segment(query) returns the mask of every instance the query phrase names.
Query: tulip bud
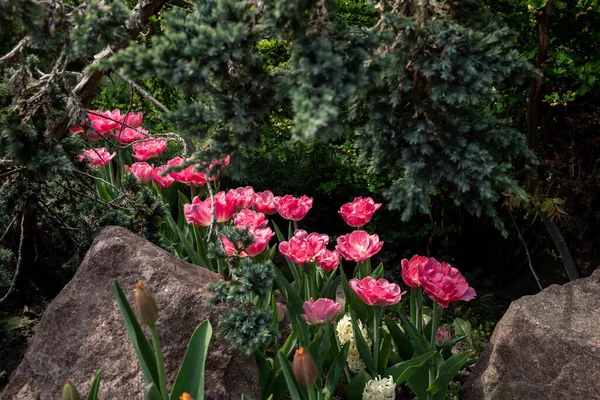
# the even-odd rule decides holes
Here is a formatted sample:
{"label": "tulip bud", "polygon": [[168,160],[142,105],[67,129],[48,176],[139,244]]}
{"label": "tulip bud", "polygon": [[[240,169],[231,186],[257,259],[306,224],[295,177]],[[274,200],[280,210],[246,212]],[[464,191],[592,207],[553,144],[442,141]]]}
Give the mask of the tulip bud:
{"label": "tulip bud", "polygon": [[276,304],[277,308],[278,320],[278,322],[280,322],[284,319],[286,308],[286,306],[278,302]]}
{"label": "tulip bud", "polygon": [[313,385],[316,381],[318,374],[318,369],[315,363],[312,358],[308,353],[305,348],[301,347],[295,353],[293,360],[293,370],[296,380],[301,384],[305,386],[309,386]]}
{"label": "tulip bud", "polygon": [[185,392],[180,396],[180,400],[194,400],[189,393]]}
{"label": "tulip bud", "polygon": [[80,396],[76,388],[72,383],[70,380],[67,380],[64,386],[62,396],[62,400],[80,400]]}
{"label": "tulip bud", "polygon": [[438,347],[439,346],[441,346],[448,341],[452,340],[451,336],[450,329],[446,327],[440,327],[436,335],[436,339]]}
{"label": "tulip bud", "polygon": [[152,296],[143,284],[142,282],[138,282],[134,290],[134,310],[140,324],[149,326],[153,326],[156,322],[158,318],[158,313],[156,304]]}

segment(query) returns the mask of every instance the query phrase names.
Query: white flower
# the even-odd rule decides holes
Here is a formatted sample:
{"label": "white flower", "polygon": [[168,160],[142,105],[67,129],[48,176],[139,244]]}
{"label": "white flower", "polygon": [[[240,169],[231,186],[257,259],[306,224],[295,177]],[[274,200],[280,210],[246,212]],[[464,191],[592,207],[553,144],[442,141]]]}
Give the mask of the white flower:
{"label": "white flower", "polygon": [[[345,343],[350,341],[354,345],[354,334],[352,326],[352,321],[350,316],[351,315],[347,314],[337,323],[336,327],[337,335],[340,341],[340,345],[344,345]],[[357,321],[360,330],[364,339],[370,348],[372,343],[369,337],[366,329],[360,320]]]}
{"label": "white flower", "polygon": [[[339,341],[342,346],[346,343],[350,342],[347,358],[347,363],[350,370],[354,373],[356,373],[366,368],[366,366],[360,356],[354,340],[354,335],[351,318],[349,314],[347,314],[336,324],[336,330]],[[368,346],[371,347],[372,343],[368,336],[366,328],[363,325],[360,320],[358,321],[359,328]]]}
{"label": "white flower", "polygon": [[379,376],[372,380],[371,380],[366,384],[362,394],[362,400],[395,400],[395,391],[396,385],[391,375],[387,378],[382,378]]}

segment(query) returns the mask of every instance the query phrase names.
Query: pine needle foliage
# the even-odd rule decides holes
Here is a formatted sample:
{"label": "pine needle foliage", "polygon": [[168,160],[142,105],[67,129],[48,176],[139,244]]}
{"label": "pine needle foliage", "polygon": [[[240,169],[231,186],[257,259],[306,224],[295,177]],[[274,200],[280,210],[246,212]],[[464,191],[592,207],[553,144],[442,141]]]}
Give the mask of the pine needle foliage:
{"label": "pine needle foliage", "polygon": [[[359,160],[370,172],[387,175],[392,183],[385,193],[391,208],[401,210],[404,221],[416,213],[428,213],[431,195],[441,191],[474,214],[491,216],[502,227],[496,215],[496,203],[502,191],[526,195],[509,173],[516,159],[531,158],[521,134],[510,126],[510,121],[495,118],[487,111],[499,95],[494,86],[509,80],[517,84],[533,71],[512,47],[514,34],[477,3],[470,0],[443,2],[431,0],[418,4],[384,1],[360,15],[360,20],[348,18],[348,1],[335,3],[322,0],[256,2],[228,0],[194,1],[192,9],[175,8],[163,16],[164,32],[143,45],[134,45],[115,55],[105,66],[119,67],[137,78],[157,78],[186,91],[191,97],[165,116],[181,130],[202,139],[210,150],[201,156],[208,158],[256,146],[261,127],[273,113],[284,109],[291,116],[293,139],[333,141],[358,134]],[[273,69],[272,57],[264,57],[265,40],[286,44],[285,51],[290,59]]]}

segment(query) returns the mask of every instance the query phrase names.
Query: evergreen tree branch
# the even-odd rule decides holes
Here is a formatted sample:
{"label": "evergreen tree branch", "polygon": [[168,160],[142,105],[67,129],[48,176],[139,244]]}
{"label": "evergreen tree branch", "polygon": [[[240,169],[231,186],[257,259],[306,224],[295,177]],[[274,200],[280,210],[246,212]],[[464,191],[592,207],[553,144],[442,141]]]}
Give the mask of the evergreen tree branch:
{"label": "evergreen tree branch", "polygon": [[[57,141],[61,140],[66,134],[70,119],[70,116],[78,105],[84,108],[88,107],[91,103],[93,99],[95,91],[103,75],[102,71],[92,69],[87,72],[71,92],[71,96],[74,100],[69,101],[67,108],[63,114],[58,120],[49,134],[51,138]],[[116,46],[106,48],[95,56],[92,64],[97,64],[99,61],[128,46],[129,42],[135,38],[141,31],[144,26],[148,23],[150,18],[159,12],[166,2],[165,0],[140,0],[132,12],[129,21],[127,25],[129,40],[123,42]]]}
{"label": "evergreen tree branch", "polygon": [[152,103],[164,112],[167,113],[171,111],[164,105],[155,98],[135,82],[125,76],[119,72],[115,70],[111,71],[121,79],[127,83],[143,97]]}
{"label": "evergreen tree branch", "polygon": [[31,39],[31,37],[27,36],[26,36],[18,42],[18,44],[8,53],[1,57],[0,58],[0,65],[1,65],[6,62],[19,55],[23,52],[26,47]]}

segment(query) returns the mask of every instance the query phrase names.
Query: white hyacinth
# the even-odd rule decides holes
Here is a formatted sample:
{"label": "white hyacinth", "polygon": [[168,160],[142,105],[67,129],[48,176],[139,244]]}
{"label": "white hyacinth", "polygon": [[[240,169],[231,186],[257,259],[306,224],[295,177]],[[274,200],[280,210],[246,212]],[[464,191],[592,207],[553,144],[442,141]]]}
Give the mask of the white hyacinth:
{"label": "white hyacinth", "polygon": [[[347,314],[336,324],[336,330],[339,341],[342,346],[346,343],[350,342],[347,359],[349,369],[354,373],[364,370],[366,366],[360,356],[354,340],[354,335],[351,318],[349,314]],[[364,339],[368,346],[371,347],[372,343],[368,336],[366,328],[363,325],[359,319],[357,323]]]}
{"label": "white hyacinth", "polygon": [[395,391],[396,385],[391,375],[387,378],[382,378],[379,376],[372,380],[371,380],[366,384],[362,394],[362,400],[395,400]]}

